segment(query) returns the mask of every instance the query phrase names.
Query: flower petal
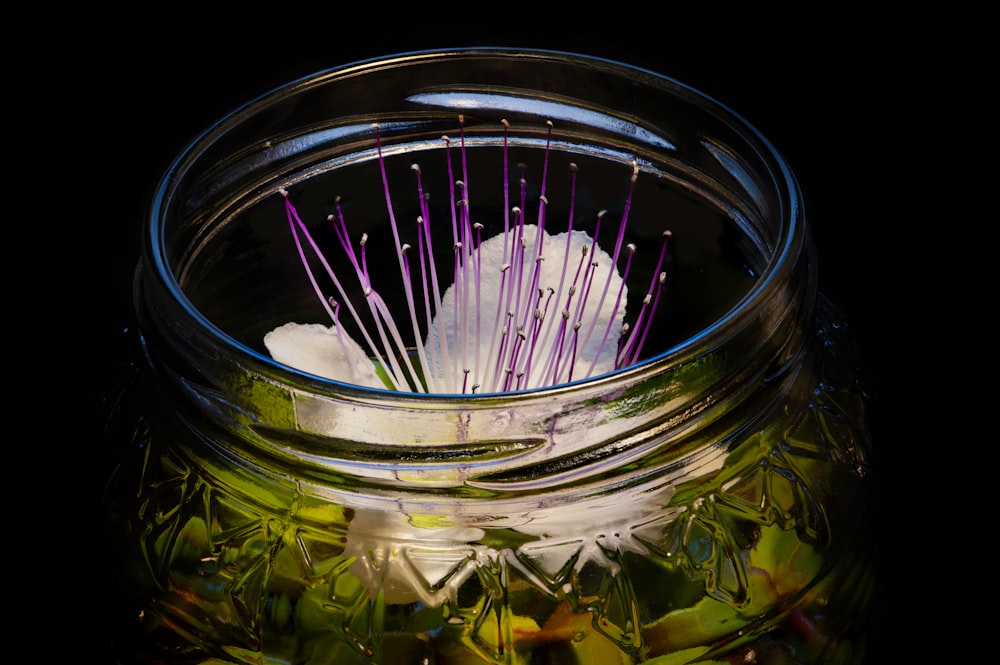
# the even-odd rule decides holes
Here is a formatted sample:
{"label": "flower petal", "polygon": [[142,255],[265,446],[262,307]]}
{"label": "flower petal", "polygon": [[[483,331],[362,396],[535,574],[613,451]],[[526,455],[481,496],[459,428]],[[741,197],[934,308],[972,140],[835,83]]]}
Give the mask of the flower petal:
{"label": "flower petal", "polygon": [[[457,375],[467,368],[471,371],[470,382],[481,386],[487,391],[494,389],[493,376],[498,357],[502,357],[501,370],[512,366],[514,372],[527,370],[527,380],[520,388],[538,388],[569,380],[569,364],[574,366],[573,381],[614,370],[618,338],[625,313],[621,305],[627,292],[612,257],[595,244],[588,233],[578,230],[570,232],[568,253],[566,231],[553,235],[545,231],[537,286],[532,288],[532,276],[536,264],[535,243],[538,227],[527,223],[523,229],[524,261],[513,261],[503,248],[510,238],[500,234],[483,241],[479,249],[481,268],[480,297],[477,322],[474,287],[465,288],[471,298],[467,317],[459,311],[464,305],[456,302],[456,285],[451,285],[443,295],[441,309],[436,315],[425,345],[428,357],[436,359],[428,373],[441,379],[448,370]],[[507,298],[510,285],[521,283],[520,311],[514,314],[510,338],[515,337],[518,324],[532,325],[538,291],[543,291],[540,309],[552,288],[553,293],[533,350],[523,344],[512,361],[512,346],[508,343],[505,354],[499,351],[500,343],[493,341],[499,327],[506,325],[508,312],[514,307],[518,297]],[[439,330],[444,330],[453,368],[443,368]],[[579,317],[581,346],[573,353],[573,326]],[[560,321],[568,302],[570,315],[561,339],[559,333]],[[588,266],[595,262],[597,267],[591,267],[589,296],[583,280]],[[467,337],[461,338],[461,324],[455,325],[457,315],[459,321],[466,320]],[[558,358],[562,370],[555,374],[551,369],[553,357]],[[520,267],[520,276],[516,275],[517,267],[503,271],[505,261]],[[586,305],[578,315],[577,307],[586,296]],[[576,276],[575,293],[569,292]],[[605,342],[605,333],[610,330],[612,335]],[[500,311],[499,325],[494,324]],[[619,289],[623,300],[618,300]]]}
{"label": "flower petal", "polygon": [[334,326],[328,327],[318,324],[287,323],[267,333],[264,338],[264,343],[273,358],[277,361],[303,371],[330,379],[372,388],[386,388],[385,384],[377,375],[374,364],[360,346],[343,330],[338,331]]}

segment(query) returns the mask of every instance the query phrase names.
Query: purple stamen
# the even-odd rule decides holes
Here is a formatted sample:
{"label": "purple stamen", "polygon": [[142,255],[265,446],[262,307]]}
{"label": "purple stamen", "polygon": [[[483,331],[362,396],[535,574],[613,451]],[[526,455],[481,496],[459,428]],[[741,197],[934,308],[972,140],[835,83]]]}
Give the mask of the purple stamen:
{"label": "purple stamen", "polygon": [[[553,124],[548,120],[536,224],[527,224],[527,166],[519,164],[519,205],[510,206],[508,122],[503,119],[503,241],[490,245],[489,253],[482,252],[484,225],[471,219],[468,149],[464,116],[459,116],[459,140],[455,147],[447,135],[443,136],[449,190],[452,234],[452,286],[442,294],[431,235],[429,197],[424,191],[420,168],[414,164],[419,210],[416,220],[416,256],[420,276],[412,275],[411,246],[401,242],[392,201],[379,124],[373,124],[383,191],[417,355],[425,373],[418,373],[394,316],[380,293],[374,288],[367,258],[368,234],[353,245],[338,196],[334,213],[327,218],[364,293],[374,330],[363,323],[340,282],[283,190],[286,212],[296,248],[313,289],[332,320],[345,357],[358,361],[349,341],[341,337],[340,302],[352,316],[376,362],[382,365],[394,389],[438,393],[518,390],[587,378],[601,367],[623,368],[639,362],[667,276],[662,271],[670,232],[666,231],[656,270],[634,324],[623,323],[614,360],[601,358],[625,307],[626,291],[636,246],[624,243],[638,172],[635,162],[613,251],[610,257],[597,245],[605,211],[598,212],[592,239],[574,230],[577,177],[577,165],[570,164],[570,195],[565,247],[554,271],[546,254],[547,180],[551,160]],[[306,253],[307,244],[341,296],[341,302],[323,294]],[[609,314],[605,308],[624,246],[628,252]],[[492,328],[484,328],[482,308],[491,296],[497,299]],[[429,342],[422,345],[415,293],[418,289]],[[569,274],[572,247],[581,249],[574,274]],[[456,178],[452,148],[457,147],[461,179]],[[485,333],[490,336],[487,353],[481,356]],[[590,344],[600,318],[602,329]],[[446,305],[451,307],[451,321],[445,320]],[[503,258],[498,269],[495,262],[499,252]]]}
{"label": "purple stamen", "polygon": [[[633,162],[633,173],[630,179],[629,189],[627,195],[611,262],[601,296],[596,308],[597,313],[602,311],[611,283],[611,279],[618,262],[630,211],[633,196],[638,175],[638,165]],[[583,338],[584,346],[588,343],[598,317],[593,317]],[[614,320],[617,310],[615,311],[610,320]]]}
{"label": "purple stamen", "polygon": [[[631,335],[626,346],[626,352],[621,359],[624,363],[621,367],[633,365],[637,362],[652,324],[652,315],[657,309],[661,290],[666,280],[666,273],[661,271],[664,263],[667,246],[672,236],[671,231],[667,230],[662,233],[663,240],[660,253],[655,271],[634,328],[636,332]],[[636,337],[642,329],[641,337],[636,343]],[[649,306],[652,299],[652,307]]]}
{"label": "purple stamen", "polygon": [[[631,243],[627,245],[628,255],[625,268],[623,272],[616,299],[614,310],[617,313],[622,304],[625,289],[631,269],[632,260],[636,250],[636,246]],[[610,336],[615,319],[613,315],[609,320],[596,353],[588,370],[588,375],[594,371],[597,361],[601,354]]]}
{"label": "purple stamen", "polygon": [[288,199],[288,192],[282,188],[280,192],[284,198],[286,211],[292,233],[300,258],[314,289],[332,320],[337,321],[337,315],[331,309],[327,300],[323,295],[305,253],[300,237],[304,237],[344,300],[348,309],[363,335],[378,362],[387,368],[387,374],[397,390],[401,390],[400,386],[385,360],[366,329],[353,305],[347,297],[345,290],[294,207]]}
{"label": "purple stamen", "polygon": [[[380,127],[377,123],[372,125],[376,135],[376,145],[385,201],[397,254],[399,268],[404,285],[406,299],[414,334],[419,340],[419,329],[416,323],[415,307],[410,282],[407,278],[402,253],[402,245],[392,203],[382,147]],[[401,340],[398,330],[391,315],[386,310],[387,324],[394,338],[399,345],[398,352],[410,374],[415,391],[422,392],[422,385],[419,376],[413,366],[408,353]],[[378,298],[381,308],[385,309],[384,303]]]}

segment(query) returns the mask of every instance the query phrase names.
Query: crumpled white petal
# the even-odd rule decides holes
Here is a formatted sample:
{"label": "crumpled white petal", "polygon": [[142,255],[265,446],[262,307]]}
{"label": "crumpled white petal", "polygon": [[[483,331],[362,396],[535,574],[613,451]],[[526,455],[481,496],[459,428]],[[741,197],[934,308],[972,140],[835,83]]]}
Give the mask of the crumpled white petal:
{"label": "crumpled white petal", "polygon": [[317,323],[310,324],[286,323],[267,333],[263,342],[273,358],[277,361],[303,371],[327,378],[367,387],[386,388],[385,384],[377,375],[374,364],[362,347],[342,330],[338,333],[335,327],[327,327]]}

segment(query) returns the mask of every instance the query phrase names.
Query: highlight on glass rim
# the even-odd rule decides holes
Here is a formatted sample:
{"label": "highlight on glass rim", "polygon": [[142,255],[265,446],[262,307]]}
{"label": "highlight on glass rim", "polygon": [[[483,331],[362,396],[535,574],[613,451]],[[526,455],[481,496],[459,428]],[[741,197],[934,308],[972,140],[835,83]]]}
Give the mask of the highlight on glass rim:
{"label": "highlight on glass rim", "polygon": [[108,533],[120,560],[111,585],[121,597],[114,645],[120,663],[486,665],[856,664],[865,662],[874,571],[870,542],[870,440],[863,375],[850,325],[820,288],[800,190],[784,158],[734,111],[668,77],[609,60],[552,51],[486,48],[412,53],[352,63],[292,82],[245,104],[194,139],[161,180],[150,216],[134,294],[144,357],[133,419],[116,424],[124,452],[107,487]]}

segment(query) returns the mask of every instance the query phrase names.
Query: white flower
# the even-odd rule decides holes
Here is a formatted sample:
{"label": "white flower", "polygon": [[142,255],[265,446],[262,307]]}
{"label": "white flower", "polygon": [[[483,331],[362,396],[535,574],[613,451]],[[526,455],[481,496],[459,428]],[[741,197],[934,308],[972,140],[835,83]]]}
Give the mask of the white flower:
{"label": "white flower", "polygon": [[[482,240],[483,225],[470,221],[468,200],[456,206],[453,281],[441,295],[438,284],[420,283],[411,274],[410,245],[401,245],[391,202],[387,199],[407,311],[391,311],[371,282],[364,256],[367,235],[361,236],[360,257],[348,238],[348,228],[338,204],[336,214],[329,217],[361,288],[374,325],[364,326],[342,283],[283,190],[290,229],[311,283],[334,325],[286,323],[264,336],[265,346],[276,361],[315,375],[367,387],[445,394],[494,393],[533,389],[584,379],[636,363],[666,275],[661,272],[669,231],[665,235],[654,278],[631,331],[625,323],[628,272],[635,246],[622,244],[632,192],[631,188],[612,255],[605,252],[591,235],[571,226],[556,234],[524,222],[521,209],[513,208],[513,221],[495,236]],[[341,301],[322,292],[308,258],[310,251],[322,265],[365,340],[353,340],[340,324]],[[436,274],[429,237],[423,218],[418,218],[419,249],[413,274]],[[420,339],[418,312],[430,320],[422,343],[410,349],[404,341],[403,321],[410,323],[413,339]],[[623,273],[618,266],[623,248],[628,253]],[[548,206],[544,191],[539,198],[539,206]],[[599,230],[604,211],[598,214],[595,237]],[[465,194],[465,184],[457,181],[455,188]],[[634,166],[631,182],[634,187],[638,172]],[[382,144],[375,124],[380,158]],[[421,192],[419,167],[414,167]]]}

